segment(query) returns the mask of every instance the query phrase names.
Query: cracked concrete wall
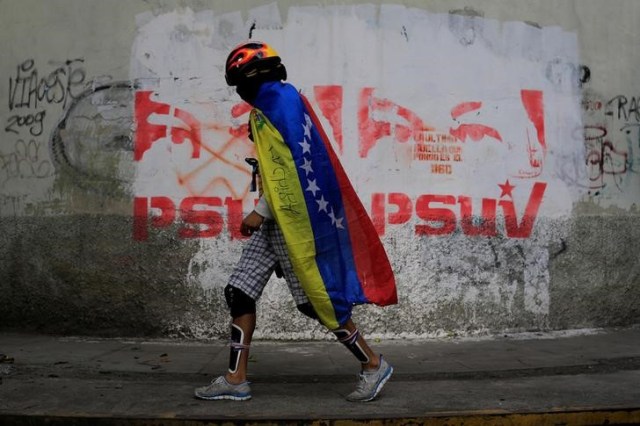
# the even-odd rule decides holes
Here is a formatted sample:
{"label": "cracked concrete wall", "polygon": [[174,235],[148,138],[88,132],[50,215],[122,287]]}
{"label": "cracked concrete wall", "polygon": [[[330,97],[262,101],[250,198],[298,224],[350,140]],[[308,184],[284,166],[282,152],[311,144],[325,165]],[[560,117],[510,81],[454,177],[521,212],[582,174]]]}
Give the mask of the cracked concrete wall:
{"label": "cracked concrete wall", "polygon": [[[637,75],[640,35],[634,19],[640,12],[636,1],[509,1],[438,1],[370,2],[146,1],[0,0],[3,48],[0,114],[0,314],[2,327],[64,334],[217,337],[227,334],[228,316],[222,290],[243,246],[237,226],[256,198],[248,189],[251,172],[243,160],[254,152],[246,137],[247,107],[223,81],[223,63],[230,48],[248,37],[269,41],[284,59],[291,81],[309,98],[385,244],[397,278],[400,304],[390,307],[357,307],[354,318],[368,334],[383,337],[419,337],[616,326],[640,323],[640,213],[640,114]],[[282,339],[325,339],[329,334],[297,312],[283,281],[273,278],[259,304],[258,337]]]}

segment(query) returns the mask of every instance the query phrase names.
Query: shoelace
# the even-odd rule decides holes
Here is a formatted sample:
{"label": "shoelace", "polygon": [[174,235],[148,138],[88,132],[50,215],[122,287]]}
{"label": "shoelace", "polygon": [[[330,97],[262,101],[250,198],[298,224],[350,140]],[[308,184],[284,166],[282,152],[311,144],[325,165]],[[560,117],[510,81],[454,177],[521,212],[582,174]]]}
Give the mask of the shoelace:
{"label": "shoelace", "polygon": [[358,391],[359,390],[363,390],[366,385],[368,381],[368,377],[370,377],[371,376],[361,372],[360,374],[359,372],[359,381],[356,387]]}
{"label": "shoelace", "polygon": [[219,376],[211,381],[211,385],[226,382],[226,381],[223,376]]}

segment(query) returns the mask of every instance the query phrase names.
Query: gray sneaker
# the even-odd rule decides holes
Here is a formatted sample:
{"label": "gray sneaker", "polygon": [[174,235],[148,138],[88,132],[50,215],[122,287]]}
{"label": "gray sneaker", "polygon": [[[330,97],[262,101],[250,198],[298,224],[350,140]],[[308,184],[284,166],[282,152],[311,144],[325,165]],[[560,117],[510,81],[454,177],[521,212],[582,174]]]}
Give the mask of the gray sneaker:
{"label": "gray sneaker", "polygon": [[362,371],[359,375],[359,381],[357,385],[356,390],[347,396],[346,399],[353,402],[366,402],[374,400],[382,389],[384,385],[392,375],[393,371],[393,367],[390,365],[380,355],[380,367],[375,371]]}
{"label": "gray sneaker", "polygon": [[207,400],[224,400],[222,399],[241,401],[251,399],[251,393],[248,381],[240,384],[232,384],[228,382],[224,376],[221,376],[215,379],[207,386],[196,388],[194,394],[196,398]]}

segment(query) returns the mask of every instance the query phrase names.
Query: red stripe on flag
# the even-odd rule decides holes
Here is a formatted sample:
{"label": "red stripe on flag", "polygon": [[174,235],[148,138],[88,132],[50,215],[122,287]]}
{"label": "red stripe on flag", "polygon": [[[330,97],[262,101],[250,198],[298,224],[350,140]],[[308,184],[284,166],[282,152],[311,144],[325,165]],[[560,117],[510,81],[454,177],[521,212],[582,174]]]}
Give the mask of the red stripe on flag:
{"label": "red stripe on flag", "polygon": [[349,232],[354,262],[361,285],[366,298],[371,302],[381,306],[391,305],[397,303],[397,295],[394,275],[386,253],[372,222],[358,197],[332,147],[326,134],[319,121],[317,116],[306,98],[301,95],[306,108],[323,141],[339,184]]}

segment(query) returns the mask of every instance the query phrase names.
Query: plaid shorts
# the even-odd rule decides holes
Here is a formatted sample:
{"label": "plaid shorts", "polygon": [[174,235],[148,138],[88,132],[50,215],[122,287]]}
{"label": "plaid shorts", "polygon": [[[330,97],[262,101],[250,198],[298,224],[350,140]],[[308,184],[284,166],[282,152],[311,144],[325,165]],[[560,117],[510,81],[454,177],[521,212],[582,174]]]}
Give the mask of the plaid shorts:
{"label": "plaid shorts", "polygon": [[259,299],[271,276],[277,264],[281,266],[284,276],[294,300],[297,305],[309,302],[294,272],[288,254],[283,234],[275,221],[271,220],[265,220],[259,230],[253,233],[243,249],[242,254],[229,280],[228,284],[242,291],[255,300]]}

